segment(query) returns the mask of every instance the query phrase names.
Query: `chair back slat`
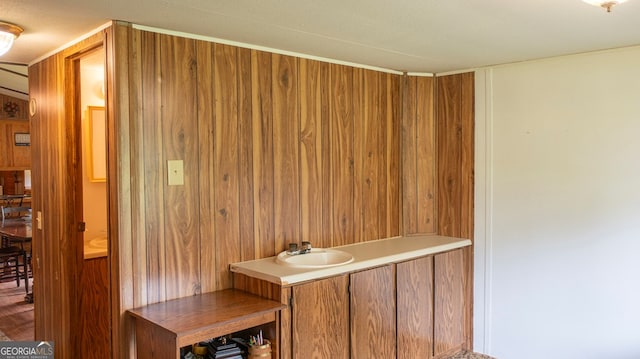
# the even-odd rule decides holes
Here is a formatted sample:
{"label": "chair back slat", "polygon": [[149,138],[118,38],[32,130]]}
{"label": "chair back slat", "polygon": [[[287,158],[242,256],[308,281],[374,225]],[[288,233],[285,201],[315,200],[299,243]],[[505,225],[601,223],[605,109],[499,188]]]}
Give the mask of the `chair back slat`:
{"label": "chair back slat", "polygon": [[21,206],[9,207],[5,207],[3,206],[1,210],[2,216],[2,222],[6,219],[13,218],[19,218],[27,216],[27,217],[31,215],[31,208],[29,207]]}

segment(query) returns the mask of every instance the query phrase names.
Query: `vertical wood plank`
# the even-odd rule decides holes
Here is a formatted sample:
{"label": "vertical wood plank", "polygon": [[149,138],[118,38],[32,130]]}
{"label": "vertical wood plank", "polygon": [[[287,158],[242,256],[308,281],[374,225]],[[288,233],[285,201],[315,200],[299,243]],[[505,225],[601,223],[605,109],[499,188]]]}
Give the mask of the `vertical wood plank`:
{"label": "vertical wood plank", "polygon": [[295,329],[293,333],[292,342],[293,358],[349,358],[349,307],[348,294],[349,278],[346,274],[295,286],[291,289],[295,304],[292,309],[293,325]]}
{"label": "vertical wood plank", "polygon": [[[125,310],[134,306],[135,300],[146,296],[146,287],[143,297],[135,289],[133,270],[134,246],[132,238],[137,238],[144,243],[144,222],[138,219],[144,215],[144,207],[135,203],[144,197],[144,178],[139,175],[145,168],[133,159],[142,157],[141,124],[132,125],[132,118],[140,118],[141,107],[139,97],[129,95],[139,93],[141,80],[139,63],[141,54],[139,46],[140,32],[121,22],[114,22],[112,28],[106,30],[106,95],[108,99],[106,106],[110,123],[108,157],[113,161],[108,161],[109,223],[109,259],[112,326],[111,335],[113,357],[131,357],[135,351],[135,343],[130,333],[134,331],[133,323],[124,319]],[[146,255],[137,257],[139,262],[145,262]],[[139,146],[132,146],[132,142],[136,142]],[[132,153],[122,157],[121,153]],[[127,193],[138,193],[128,197]],[[141,274],[146,278],[146,271]],[[130,86],[119,86],[126,83]]]}
{"label": "vertical wood plank", "polygon": [[460,234],[462,238],[473,239],[474,225],[473,215],[474,207],[474,135],[475,131],[474,120],[474,92],[475,88],[474,81],[474,73],[459,74],[461,87],[460,91],[461,141],[461,199],[461,225]]}
{"label": "vertical wood plank", "polygon": [[231,276],[228,268],[229,264],[240,260],[241,252],[239,237],[239,207],[238,148],[238,119],[237,108],[238,104],[236,48],[231,46],[216,44],[214,48],[215,112],[215,163],[214,167],[215,185],[215,214],[217,289],[225,289],[231,287]]}
{"label": "vertical wood plank", "polygon": [[298,98],[297,94],[298,88],[298,67],[296,58],[275,54],[272,56],[273,110],[274,187],[275,245],[275,252],[285,250],[288,242],[298,242],[300,238],[300,209],[299,205],[300,197],[299,179],[300,175],[299,164],[299,132],[300,124]]}
{"label": "vertical wood plank", "polygon": [[[166,173],[166,161],[182,159],[184,166],[184,186],[165,186],[164,206],[165,229],[166,291],[168,300],[190,295],[199,292],[199,274],[200,250],[198,237],[199,231],[197,171],[198,165],[196,82],[196,70],[195,65],[196,57],[194,40],[163,35],[160,39],[160,64],[162,80],[161,89],[162,142],[164,155],[162,165],[162,174]],[[174,101],[179,97],[181,101]]]}
{"label": "vertical wood plank", "polygon": [[254,233],[253,172],[253,145],[252,141],[253,137],[252,122],[252,97],[251,50],[242,48],[238,48],[237,54],[238,70],[238,124],[239,192],[239,230],[241,249],[241,261],[256,259],[256,254],[254,237]]}
{"label": "vertical wood plank", "polygon": [[325,189],[323,186],[322,147],[323,134],[322,129],[322,113],[320,89],[324,85],[321,81],[320,62],[306,59],[299,59],[300,100],[300,199],[301,209],[300,214],[302,239],[311,241],[313,246],[319,246],[322,241],[322,213],[323,197]]}
{"label": "vertical wood plank", "polygon": [[364,240],[370,240],[380,238],[380,211],[384,209],[383,201],[386,197],[382,196],[380,188],[384,182],[380,172],[380,164],[382,163],[381,152],[384,147],[380,140],[381,120],[382,105],[380,99],[380,80],[379,73],[371,70],[364,70],[364,86],[367,90],[364,99],[364,112],[366,117],[365,126],[362,130],[365,142],[362,145],[364,153],[363,159],[363,179],[362,177],[363,200],[362,207],[365,233],[364,234]]}
{"label": "vertical wood plank", "polygon": [[461,129],[459,77],[455,75],[437,77],[437,92],[436,96],[437,110],[437,149],[438,157],[437,166],[438,188],[438,234],[457,237],[460,237],[460,204],[462,199],[460,187],[461,175]]}
{"label": "vertical wood plank", "polygon": [[402,230],[404,235],[414,234],[417,233],[417,154],[416,121],[415,111],[416,105],[417,77],[410,77],[405,75],[403,78],[403,93],[402,136],[402,216],[403,220],[402,225]]}
{"label": "vertical wood plank", "polygon": [[435,256],[434,283],[435,292],[434,307],[434,355],[437,356],[447,353],[451,353],[461,349],[465,343],[465,338],[464,331],[465,325],[464,302],[465,298],[464,289],[464,259],[462,250],[458,249],[450,252],[439,254]]}
{"label": "vertical wood plank", "polygon": [[[146,254],[147,262],[133,260],[134,273],[147,273],[147,277],[142,277],[137,290],[141,304],[154,303],[166,299],[166,279],[165,252],[166,248],[164,241],[166,228],[163,214],[159,209],[164,207],[164,176],[162,176],[162,165],[164,156],[163,147],[162,127],[160,107],[161,95],[160,78],[161,80],[160,53],[158,39],[159,34],[135,31],[135,35],[139,34],[140,48],[140,58],[135,67],[140,72],[141,80],[139,91],[142,100],[141,108],[135,113],[141,117],[142,129],[142,138],[136,138],[142,141],[142,158],[138,157],[134,160],[144,169],[141,175],[144,182],[144,197],[133,203],[135,209],[144,207],[145,234],[141,241],[134,245],[134,256],[142,256]],[[145,265],[146,269],[138,268]],[[132,122],[137,122],[134,117]]]}
{"label": "vertical wood plank", "polygon": [[[462,84],[461,104],[462,126],[463,137],[462,141],[463,145],[462,154],[462,201],[461,237],[474,240],[474,152],[475,144],[474,140],[475,126],[474,120],[475,112],[475,82],[474,73],[466,73],[460,75]],[[463,250],[464,274],[464,285],[465,295],[464,299],[465,309],[465,349],[472,350],[473,342],[473,287],[474,247],[470,246]]]}
{"label": "vertical wood plank", "polygon": [[[474,126],[473,122],[474,112],[473,102],[474,96],[474,73],[465,73],[437,78],[437,137],[438,145],[437,152],[439,165],[437,170],[439,192],[438,201],[438,233],[473,239],[473,152],[474,140],[473,136]],[[464,304],[463,314],[464,318],[461,323],[462,337],[462,346],[468,349],[472,347],[473,325],[473,247],[461,249],[462,282],[463,298],[460,303]]]}
{"label": "vertical wood plank", "polygon": [[386,194],[387,198],[387,228],[386,237],[401,236],[402,201],[401,188],[402,188],[401,175],[402,150],[401,145],[402,105],[401,76],[395,75],[387,74],[387,91],[386,95],[388,100],[389,106],[387,106],[387,126],[386,130],[387,146],[386,174],[387,178]]}
{"label": "vertical wood plank", "polygon": [[271,54],[254,50],[251,52],[252,102],[253,163],[253,190],[254,216],[254,245],[257,259],[275,255],[275,239],[273,209],[274,203],[274,163],[273,130],[272,86]]}
{"label": "vertical wood plank", "polygon": [[433,101],[433,77],[419,77],[416,82],[417,88],[417,94],[419,98],[416,108],[416,130],[417,152],[417,187],[416,200],[418,201],[417,208],[417,233],[425,234],[428,233],[435,233],[435,186],[436,164],[435,147],[436,143]]}
{"label": "vertical wood plank", "polygon": [[292,296],[292,291],[291,287],[287,288],[283,288],[281,292],[281,303],[288,305],[288,307],[280,311],[280,359],[296,359],[292,354],[292,350],[291,346],[292,340],[292,319],[291,306],[289,306],[289,301]]}
{"label": "vertical wood plank", "polygon": [[367,173],[365,172],[369,163],[367,153],[367,132],[369,116],[368,108],[366,107],[368,103],[365,99],[365,84],[365,70],[360,68],[353,68],[353,93],[352,97],[353,109],[353,187],[353,236],[352,241],[355,243],[365,241],[367,237],[366,233],[370,231],[366,227],[371,224],[367,222],[367,214],[366,207],[369,202],[368,195],[370,191],[370,183],[367,185]]}
{"label": "vertical wood plank", "polygon": [[79,338],[80,347],[83,357],[100,359],[104,357],[104,355],[110,353],[111,347],[110,323],[109,276],[108,260],[107,257],[103,257],[87,260],[83,260],[79,286],[84,289],[80,292],[79,305],[79,319],[78,328],[80,329],[77,334]]}
{"label": "vertical wood plank", "polygon": [[321,110],[322,152],[322,173],[324,174],[322,180],[323,193],[322,200],[322,239],[318,247],[328,248],[332,246],[332,239],[333,233],[332,226],[333,220],[332,215],[333,211],[332,182],[332,165],[331,158],[332,154],[331,133],[331,95],[332,91],[330,86],[331,80],[331,68],[330,64],[322,62],[320,66],[320,74],[322,85],[320,94]]}
{"label": "vertical wood plank", "polygon": [[331,231],[332,247],[350,243],[354,236],[353,209],[354,186],[353,169],[354,165],[353,136],[354,125],[353,118],[353,68],[340,65],[331,64],[331,83],[330,104],[331,108],[330,123],[330,153],[331,169],[329,175],[331,182]]}
{"label": "vertical wood plank", "polygon": [[433,257],[429,256],[397,264],[397,346],[398,359],[431,358],[433,353],[433,278]]}
{"label": "vertical wood plank", "polygon": [[200,270],[201,275],[200,286],[202,294],[216,290],[216,240],[214,224],[215,193],[214,154],[215,131],[214,56],[214,46],[211,42],[197,41],[196,46],[198,79],[197,84],[198,88],[198,141],[199,169],[198,173],[199,195],[199,207],[200,229],[199,236],[201,257]]}
{"label": "vertical wood plank", "polygon": [[356,359],[361,358],[365,359],[374,358],[396,358],[396,298],[395,265],[387,265],[380,267],[350,274],[351,288],[351,294],[350,298],[351,306],[351,354],[351,358]]}

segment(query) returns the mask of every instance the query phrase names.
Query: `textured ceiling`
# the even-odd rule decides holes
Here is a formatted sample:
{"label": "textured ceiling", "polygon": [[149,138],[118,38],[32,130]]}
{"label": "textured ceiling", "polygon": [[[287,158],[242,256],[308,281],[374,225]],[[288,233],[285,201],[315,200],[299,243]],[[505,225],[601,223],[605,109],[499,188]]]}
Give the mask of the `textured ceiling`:
{"label": "textured ceiling", "polygon": [[471,69],[490,65],[636,45],[640,44],[640,0],[632,0],[614,7],[611,13],[578,0],[449,0],[443,1],[425,0],[116,0],[1,0],[0,5],[0,20],[15,23],[26,29],[9,53],[0,58],[4,62],[29,63],[114,19],[122,20],[146,26],[212,37],[319,57],[401,71],[437,73]]}

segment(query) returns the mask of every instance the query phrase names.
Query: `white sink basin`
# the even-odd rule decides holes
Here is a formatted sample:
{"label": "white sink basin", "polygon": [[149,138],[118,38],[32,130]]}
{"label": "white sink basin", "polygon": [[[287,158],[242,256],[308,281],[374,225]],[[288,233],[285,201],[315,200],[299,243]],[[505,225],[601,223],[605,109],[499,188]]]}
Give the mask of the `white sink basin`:
{"label": "white sink basin", "polygon": [[285,252],[281,252],[276,258],[276,263],[287,266],[301,268],[323,268],[343,265],[352,262],[354,259],[352,255],[343,251],[332,249],[312,248],[310,252],[308,253],[296,255],[290,255]]}

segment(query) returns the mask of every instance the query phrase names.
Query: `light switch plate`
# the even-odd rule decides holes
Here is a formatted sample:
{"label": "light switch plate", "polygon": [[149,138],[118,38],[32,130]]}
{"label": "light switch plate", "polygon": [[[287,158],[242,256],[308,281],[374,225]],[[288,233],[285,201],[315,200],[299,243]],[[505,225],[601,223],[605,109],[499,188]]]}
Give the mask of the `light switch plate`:
{"label": "light switch plate", "polygon": [[172,186],[175,185],[184,185],[183,160],[167,160],[168,180],[168,185]]}

